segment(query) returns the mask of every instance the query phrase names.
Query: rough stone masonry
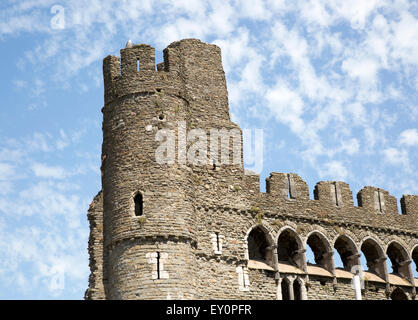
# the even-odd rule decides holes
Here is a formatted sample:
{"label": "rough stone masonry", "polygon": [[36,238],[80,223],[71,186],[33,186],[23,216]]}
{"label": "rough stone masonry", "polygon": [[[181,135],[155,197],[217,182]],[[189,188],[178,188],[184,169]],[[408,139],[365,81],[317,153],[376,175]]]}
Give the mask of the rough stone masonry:
{"label": "rough stone masonry", "polygon": [[[222,65],[220,48],[192,38],[171,43],[164,51],[164,62],[155,66],[155,49],[143,44],[131,46],[120,50],[120,57],[108,56],[103,61],[104,88],[102,164],[102,188],[91,204],[87,214],[90,225],[89,251],[91,275],[84,299],[288,299],[292,300],[315,299],[355,299],[355,293],[352,284],[353,272],[360,263],[360,255],[364,254],[368,269],[362,273],[362,299],[416,299],[417,279],[413,277],[412,260],[418,265],[418,195],[404,195],[400,201],[402,214],[398,213],[397,200],[383,189],[367,186],[358,193],[356,207],[348,184],[338,181],[323,181],[316,184],[311,200],[307,184],[297,174],[272,172],[266,180],[266,192],[260,192],[259,175],[244,170],[242,157],[240,163],[196,165],[178,162],[162,164],[155,161],[155,151],[161,143],[155,139],[157,130],[172,130],[178,140],[178,122],[185,122],[186,128],[198,128],[207,131],[213,128],[242,131],[230,118],[225,76]],[[335,268],[334,251],[340,255],[345,268]],[[314,251],[315,261],[307,262],[306,253],[307,245]],[[392,270],[388,270],[387,260],[392,262]]]}

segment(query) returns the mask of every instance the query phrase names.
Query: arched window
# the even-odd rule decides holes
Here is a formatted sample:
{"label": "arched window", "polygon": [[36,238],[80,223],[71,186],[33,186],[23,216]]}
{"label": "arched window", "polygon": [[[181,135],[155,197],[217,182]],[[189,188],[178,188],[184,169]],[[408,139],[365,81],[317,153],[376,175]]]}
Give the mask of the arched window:
{"label": "arched window", "polygon": [[397,288],[393,290],[390,296],[390,300],[408,300],[408,299],[405,293],[402,289],[398,288]]}
{"label": "arched window", "polygon": [[248,243],[248,247],[249,259],[262,261],[268,263],[268,254],[269,245],[267,241],[266,236],[263,230],[259,227],[255,227],[249,234],[247,239]]}
{"label": "arched window", "polygon": [[[390,260],[393,274],[398,275],[404,278],[410,280],[409,267],[410,260],[406,251],[401,245],[395,242],[391,242],[387,249],[387,255]],[[389,270],[388,268],[388,272],[392,272]]]}
{"label": "arched window", "polygon": [[385,270],[384,266],[385,258],[383,251],[377,242],[369,238],[363,242],[361,247],[361,251],[364,255],[366,261],[367,271],[375,274],[379,276],[385,280]]}
{"label": "arched window", "polygon": [[287,279],[283,279],[281,282],[281,286],[282,300],[290,300],[290,294],[289,285],[289,281]]}
{"label": "arched window", "polygon": [[[353,241],[345,235],[340,235],[337,239],[334,244],[334,252],[338,254],[334,254],[334,259],[335,267],[342,267],[346,270],[350,272],[352,267],[359,264],[359,255],[357,251],[356,247]],[[341,262],[338,261],[338,255],[340,258]]]}
{"label": "arched window", "polygon": [[303,252],[304,252],[302,244],[298,236],[295,232],[290,229],[285,229],[287,230],[282,231],[278,238],[277,249],[278,258],[279,262],[289,263],[296,266],[301,269],[303,268]]}
{"label": "arched window", "polygon": [[412,270],[414,277],[414,278],[418,278],[418,246],[416,246],[413,251],[412,254],[412,259],[413,263]]}
{"label": "arched window", "polygon": [[307,246],[309,246],[314,256],[314,260],[315,264],[324,268],[331,272],[332,266],[332,251],[330,250],[330,246],[326,239],[321,235],[317,233],[312,233],[309,237],[307,241]]}
{"label": "arched window", "polygon": [[134,199],[135,209],[135,216],[142,216],[143,214],[143,198],[141,193],[139,192],[135,195]]}

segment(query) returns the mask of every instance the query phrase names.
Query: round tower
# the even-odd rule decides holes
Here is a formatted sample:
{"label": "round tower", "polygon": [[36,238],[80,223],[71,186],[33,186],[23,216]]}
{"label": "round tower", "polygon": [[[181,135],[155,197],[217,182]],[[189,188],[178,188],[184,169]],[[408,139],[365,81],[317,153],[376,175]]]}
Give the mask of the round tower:
{"label": "round tower", "polygon": [[[189,165],[184,160],[184,129],[201,124],[201,127],[209,127],[209,123],[215,124],[229,123],[229,113],[225,77],[222,67],[220,50],[217,46],[206,44],[194,39],[187,39],[172,44],[164,50],[164,62],[155,67],[155,49],[147,45],[136,45],[120,50],[121,57],[109,56],[104,59],[103,68],[105,91],[105,104],[102,110],[103,114],[102,176],[103,198],[103,280],[106,299],[149,299],[182,298],[191,299],[196,297],[197,279],[193,276],[195,267],[194,250],[196,243],[194,218],[193,189]],[[161,156],[156,155],[164,144],[168,146]],[[173,137],[175,144],[169,144]]]}

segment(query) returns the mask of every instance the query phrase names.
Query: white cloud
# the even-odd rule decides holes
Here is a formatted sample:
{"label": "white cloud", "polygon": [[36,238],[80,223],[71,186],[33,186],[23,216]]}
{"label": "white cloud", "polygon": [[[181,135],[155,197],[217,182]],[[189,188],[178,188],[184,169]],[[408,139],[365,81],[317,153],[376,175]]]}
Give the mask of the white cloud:
{"label": "white cloud", "polygon": [[304,129],[304,122],[301,117],[303,113],[304,107],[304,103],[298,94],[287,86],[286,83],[279,79],[273,89],[267,91],[266,95],[266,99],[269,107],[271,111],[278,120],[288,125],[292,130],[294,132],[298,134],[302,133]]}
{"label": "white cloud", "polygon": [[334,160],[324,164],[319,170],[319,173],[321,178],[325,178],[325,177],[330,179],[335,180],[345,181],[348,176],[349,173],[347,169],[341,161],[338,161]]}
{"label": "white cloud", "polygon": [[367,113],[365,108],[362,104],[358,102],[353,102],[355,103],[347,104],[344,110],[350,115],[350,119],[355,122],[354,123],[354,124],[359,125],[367,124],[367,116],[366,118]]}
{"label": "white cloud", "polygon": [[11,193],[13,190],[13,183],[12,181],[18,178],[18,174],[17,176],[15,169],[15,166],[11,165],[12,164],[0,162],[0,195],[5,195]]}
{"label": "white cloud", "polygon": [[243,16],[243,17],[252,19],[257,20],[269,20],[272,14],[270,10],[268,9],[270,8],[268,4],[266,6],[265,1],[261,0],[257,1],[247,0],[238,0],[235,5],[240,9],[238,10],[240,10],[238,14]]}
{"label": "white cloud", "polygon": [[372,83],[376,82],[376,78],[379,65],[375,60],[367,57],[365,58],[358,58],[360,59],[353,58],[349,58],[343,61],[342,66],[342,70],[348,74],[352,78],[358,78],[361,82],[366,83]]}
{"label": "white cloud", "polygon": [[1,163],[0,161],[0,180],[4,180],[9,179],[13,177],[15,173],[14,167],[11,165],[7,163]]}
{"label": "white cloud", "polygon": [[26,141],[27,147],[31,150],[29,151],[38,152],[49,152],[53,150],[52,146],[49,144],[47,140],[49,139],[50,135],[37,132],[35,132],[32,137],[29,137]]}
{"label": "white cloud", "polygon": [[[39,291],[47,291],[51,295],[56,297],[69,287],[75,287],[82,291],[88,274],[87,259],[87,255],[82,251],[83,247],[70,239],[75,236],[87,241],[86,234],[79,233],[72,235],[65,231],[60,231],[51,229],[47,230],[43,230],[38,227],[22,226],[12,231],[13,233],[8,230],[1,230],[0,239],[0,255],[7,258],[0,267],[0,275],[2,275],[3,282],[11,284],[15,289],[28,296],[37,298]],[[74,255],[76,251],[84,253],[80,254],[78,253]]]}
{"label": "white cloud", "polygon": [[380,7],[384,5],[384,1],[378,0],[373,0],[367,1],[357,0],[349,1],[349,2],[342,0],[335,0],[331,1],[326,2],[335,17],[341,18],[346,20],[350,22],[351,28],[356,29],[354,30],[362,29],[365,27],[368,17],[375,11]]}
{"label": "white cloud", "polygon": [[14,80],[13,82],[16,88],[18,89],[22,89],[26,87],[27,87],[27,82],[24,80]]}
{"label": "white cloud", "polygon": [[246,28],[240,28],[238,34],[227,39],[218,39],[212,42],[222,48],[222,61],[225,73],[227,74],[232,73],[237,70],[237,69],[243,61],[245,59],[250,59],[253,54],[253,49],[249,45],[249,30]]}
{"label": "white cloud", "polygon": [[391,45],[393,49],[392,54],[394,59],[398,59],[404,64],[411,64],[416,66],[418,63],[418,44],[416,40],[418,37],[418,19],[408,12],[402,11],[400,14],[399,22],[395,21],[390,23],[393,29],[393,33],[392,41]]}
{"label": "white cloud", "polygon": [[44,164],[38,163],[34,163],[32,166],[32,171],[34,172],[35,176],[43,178],[63,179],[67,177],[69,175],[68,174],[67,170],[62,167],[58,166],[49,166]]}
{"label": "white cloud", "polygon": [[402,131],[399,137],[399,142],[401,145],[405,145],[409,147],[416,146],[418,146],[418,130],[416,129],[408,129],[403,131]]}
{"label": "white cloud", "polygon": [[209,25],[211,32],[219,35],[224,36],[228,35],[233,31],[238,17],[236,15],[236,9],[232,7],[229,3],[221,0],[215,0],[210,2],[211,12],[207,18],[208,18]]}
{"label": "white cloud", "polygon": [[69,145],[69,139],[64,130],[62,129],[60,129],[60,136],[56,141],[56,147],[58,150],[62,150],[63,149]]}
{"label": "white cloud", "polygon": [[384,156],[385,161],[391,164],[396,165],[401,165],[408,169],[409,165],[409,158],[408,154],[406,150],[399,150],[395,148],[391,147],[392,148],[387,148],[382,151]]}
{"label": "white cloud", "polygon": [[307,23],[316,25],[317,23],[321,27],[327,27],[332,21],[332,16],[328,11],[325,5],[319,1],[308,1],[304,2],[299,2],[301,12],[300,14],[304,21],[307,21]]}
{"label": "white cloud", "polygon": [[45,93],[45,85],[44,81],[38,78],[39,79],[35,79],[31,90],[34,96],[37,97]]}
{"label": "white cloud", "polygon": [[342,142],[342,146],[341,149],[350,155],[356,154],[359,150],[359,143],[357,139],[353,138],[352,139],[345,141]]}

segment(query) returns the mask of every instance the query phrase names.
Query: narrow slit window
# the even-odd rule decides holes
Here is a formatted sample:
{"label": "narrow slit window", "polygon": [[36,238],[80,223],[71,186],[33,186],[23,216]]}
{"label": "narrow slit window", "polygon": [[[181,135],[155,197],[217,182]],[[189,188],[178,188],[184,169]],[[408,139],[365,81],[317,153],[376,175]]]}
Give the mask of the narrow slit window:
{"label": "narrow slit window", "polygon": [[334,187],[335,201],[335,205],[338,206],[339,206],[338,197],[338,193],[337,184],[338,183],[334,182]]}
{"label": "narrow slit window", "polygon": [[246,283],[245,271],[244,268],[242,273],[243,281],[243,286],[246,287],[249,285]]}
{"label": "narrow slit window", "polygon": [[217,251],[220,251],[220,245],[219,232],[214,233],[216,234],[216,241],[217,247]]}
{"label": "narrow slit window", "polygon": [[138,58],[137,60],[137,72],[141,71],[140,70],[140,62]]}
{"label": "narrow slit window", "polygon": [[160,279],[160,252],[157,252],[157,279]]}
{"label": "narrow slit window", "polygon": [[249,281],[248,272],[247,268],[244,266],[240,266],[236,268],[236,272],[238,273],[238,280],[239,290],[242,291],[249,291],[249,287],[250,285]]}
{"label": "narrow slit window", "polygon": [[288,186],[288,198],[290,198],[291,200],[292,196],[291,189],[290,176],[291,175],[287,174]]}
{"label": "narrow slit window", "polygon": [[380,191],[378,188],[377,193],[378,197],[379,211],[382,212],[382,201]]}
{"label": "narrow slit window", "polygon": [[380,191],[380,189],[376,189],[374,192],[374,206],[375,210],[380,211],[378,212],[383,213],[385,209],[384,200],[384,196]]}
{"label": "narrow slit window", "polygon": [[143,198],[141,193],[139,193],[135,196],[134,200],[135,206],[135,216],[142,216],[143,214]]}
{"label": "narrow slit window", "polygon": [[288,191],[288,198],[291,199],[295,199],[295,197],[294,193],[295,193],[292,187],[293,183],[292,182],[292,178],[290,174],[287,174]]}

